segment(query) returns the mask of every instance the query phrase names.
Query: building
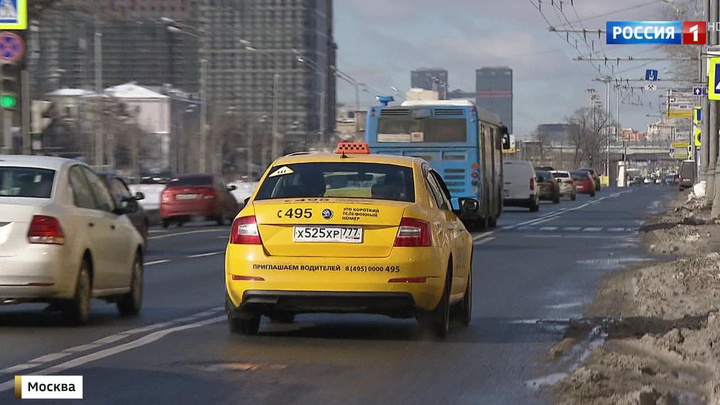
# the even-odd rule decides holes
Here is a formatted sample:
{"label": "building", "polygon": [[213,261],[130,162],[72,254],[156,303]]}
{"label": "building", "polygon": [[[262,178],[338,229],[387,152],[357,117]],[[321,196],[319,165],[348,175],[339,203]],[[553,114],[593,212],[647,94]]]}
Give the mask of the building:
{"label": "building", "polygon": [[549,146],[566,146],[571,144],[569,132],[570,126],[569,124],[559,123],[553,124],[542,124],[537,126],[534,135],[536,141],[540,141]]}
{"label": "building", "polygon": [[476,70],[476,76],[477,105],[482,108],[498,115],[501,119],[504,125],[508,127],[509,132],[513,134],[513,71],[508,67],[483,67]]}
{"label": "building", "polygon": [[421,89],[438,92],[441,100],[447,99],[448,93],[448,70],[437,68],[420,68],[411,72],[411,88],[417,89]]}
{"label": "building", "polygon": [[[170,86],[196,95],[200,90],[200,59],[207,59],[207,100],[212,112],[230,108],[245,115],[271,118],[262,120],[258,131],[269,136],[272,132],[274,106],[278,109],[277,132],[284,136],[285,151],[304,149],[323,132],[328,135],[334,132],[336,94],[335,76],[330,69],[336,62],[337,47],[334,41],[332,0],[289,0],[270,2],[262,0],[99,0],[86,3],[85,9],[65,7],[63,1],[46,10],[41,19],[31,30],[28,46],[33,95],[35,99],[60,88],[96,89],[95,70],[100,67],[102,74],[100,85],[106,87],[135,82],[151,87]],[[102,58],[95,58],[95,40],[101,40]],[[273,93],[274,77],[278,73],[278,91]]]}
{"label": "building", "polygon": [[[241,114],[272,117],[274,107],[278,109],[277,131],[284,136],[282,143],[285,152],[305,149],[318,139],[317,135],[324,131],[324,139],[335,130],[335,76],[329,68],[336,65],[336,45],[334,41],[332,0],[292,0],[270,2],[262,0],[202,0],[199,12],[199,27],[207,34],[202,37],[200,45],[208,59],[208,99],[214,105],[232,107]],[[260,130],[269,136],[272,132],[271,120],[264,120]],[[278,100],[274,100],[273,84],[276,73],[278,77]]]}

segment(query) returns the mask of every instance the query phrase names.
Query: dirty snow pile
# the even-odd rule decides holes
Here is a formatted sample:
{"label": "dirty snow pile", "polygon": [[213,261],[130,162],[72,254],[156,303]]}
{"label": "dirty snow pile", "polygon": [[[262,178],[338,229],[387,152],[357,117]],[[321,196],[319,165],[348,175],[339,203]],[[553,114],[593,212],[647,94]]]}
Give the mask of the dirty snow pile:
{"label": "dirty snow pile", "polygon": [[[594,348],[581,365],[551,388],[551,397],[556,404],[625,405],[720,404],[720,273],[720,225],[706,225],[707,212],[701,209],[688,208],[682,196],[675,201],[669,212],[657,218],[642,231],[651,251],[665,254],[661,260],[649,266],[617,273],[606,279],[588,312],[604,331],[606,344]],[[573,336],[572,326],[566,339],[554,349],[568,351],[568,340],[581,345],[584,331]]]}

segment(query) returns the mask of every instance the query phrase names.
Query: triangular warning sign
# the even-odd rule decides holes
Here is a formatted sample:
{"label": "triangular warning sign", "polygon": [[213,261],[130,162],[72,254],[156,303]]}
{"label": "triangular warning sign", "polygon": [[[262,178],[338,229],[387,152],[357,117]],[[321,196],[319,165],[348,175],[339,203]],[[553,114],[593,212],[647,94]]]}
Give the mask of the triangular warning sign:
{"label": "triangular warning sign", "polygon": [[13,1],[11,0],[0,0],[0,20],[18,20],[18,15],[17,10]]}

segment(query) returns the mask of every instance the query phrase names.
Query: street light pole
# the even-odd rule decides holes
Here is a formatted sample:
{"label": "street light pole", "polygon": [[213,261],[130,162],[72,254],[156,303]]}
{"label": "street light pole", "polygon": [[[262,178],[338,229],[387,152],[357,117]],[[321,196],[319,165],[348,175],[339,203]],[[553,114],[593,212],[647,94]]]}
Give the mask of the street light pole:
{"label": "street light pole", "polygon": [[97,121],[95,131],[95,155],[94,164],[99,167],[104,165],[104,133],[103,129],[104,119],[103,115],[104,111],[104,96],[103,89],[102,66],[102,33],[96,28],[94,39],[95,71],[95,91],[98,98],[98,102],[99,110],[96,116]]}
{"label": "street light pole", "polygon": [[203,57],[200,61],[200,104],[200,134],[199,157],[199,172],[204,173],[207,171],[207,166],[206,162],[207,154],[207,127],[206,123],[207,119],[207,60]]}
{"label": "street light pole", "polygon": [[[706,206],[713,206],[716,192],[716,173],[718,150],[718,103],[715,101],[709,101],[709,113],[703,113],[709,118],[709,129],[707,139],[707,146],[709,154],[708,159],[708,166],[706,174]],[[712,1],[710,9],[710,21],[715,22],[718,18],[718,8],[717,1]],[[711,45],[718,45],[718,38],[715,30],[708,32]],[[714,217],[715,212],[715,207],[713,207],[713,211],[710,215]]]}

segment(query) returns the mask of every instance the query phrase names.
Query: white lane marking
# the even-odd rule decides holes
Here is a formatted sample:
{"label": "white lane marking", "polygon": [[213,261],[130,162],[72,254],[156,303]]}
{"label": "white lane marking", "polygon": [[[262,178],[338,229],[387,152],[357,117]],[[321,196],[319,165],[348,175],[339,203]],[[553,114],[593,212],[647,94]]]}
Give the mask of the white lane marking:
{"label": "white lane marking", "polygon": [[495,237],[488,237],[488,238],[481,240],[478,241],[473,244],[475,245],[481,245],[489,242],[496,239]]}
{"label": "white lane marking", "polygon": [[579,231],[583,228],[579,227],[565,227],[561,229],[564,231],[573,232],[575,232]]}
{"label": "white lane marking", "polygon": [[144,263],[145,268],[146,267],[155,265],[162,264],[170,262],[170,260],[164,259],[162,260],[160,260],[149,262]]}
{"label": "white lane marking", "polygon": [[[30,363],[41,363],[52,362],[68,356],[72,354],[70,353],[64,353],[60,352],[62,353],[54,353],[39,357],[30,361]],[[37,367],[37,364],[33,365]]]}
{"label": "white lane marking", "polygon": [[599,227],[587,227],[582,230],[585,232],[598,232],[602,231],[603,228]]}
{"label": "white lane marking", "polygon": [[[591,235],[590,235],[574,234],[576,235],[572,235],[572,239],[626,239],[626,236]],[[553,234],[529,234],[527,235],[522,235],[522,237],[527,238],[567,238],[567,235]]]}
{"label": "white lane marking", "polygon": [[95,349],[101,346],[101,344],[95,343],[89,343],[91,344],[87,344],[78,346],[63,350],[64,352],[73,353],[87,351],[94,349]]}
{"label": "white lane marking", "polygon": [[496,232],[494,231],[488,231],[490,232],[485,232],[477,235],[473,237],[473,241],[477,241],[478,240],[494,234]]}
{"label": "white lane marking", "polygon": [[7,369],[0,370],[0,374],[11,374],[33,368],[37,366],[36,364],[22,364],[18,365],[6,368]]}
{"label": "white lane marking", "polygon": [[[227,318],[224,314],[216,317],[193,323],[168,329],[157,331],[151,334],[121,345],[103,350],[44,369],[35,372],[34,375],[50,375],[78,367],[85,364],[109,357],[130,350],[153,343],[173,333],[190,329],[203,327],[209,325],[223,321]],[[0,393],[14,388],[15,379],[0,384]]]}
{"label": "white lane marking", "polygon": [[571,302],[573,303],[568,303],[553,305],[548,305],[544,306],[544,308],[551,309],[566,309],[578,307],[584,305],[584,303],[582,302]]}
{"label": "white lane marking", "polygon": [[607,231],[612,232],[624,232],[625,230],[625,228],[608,228]]}
{"label": "white lane marking", "polygon": [[156,236],[148,237],[148,240],[162,239],[167,238],[186,235],[195,234],[207,233],[222,232],[228,232],[228,229],[203,229],[205,230],[200,230],[184,232],[169,234]]}
{"label": "white lane marking", "polygon": [[194,258],[207,257],[222,254],[226,252],[224,251],[220,251],[216,252],[212,252],[200,254],[186,256],[189,258]]}
{"label": "white lane marking", "polygon": [[224,307],[217,307],[189,316],[130,330],[120,332],[97,340],[89,344],[72,347],[57,353],[48,354],[29,361],[28,363],[14,366],[0,370],[0,374],[10,374],[19,371],[40,367],[45,363],[52,362],[79,352],[98,348],[104,345],[107,345],[134,335],[168,327],[189,321],[195,321],[202,316],[211,316],[216,313],[224,310]]}
{"label": "white lane marking", "polygon": [[542,231],[554,231],[558,229],[557,227],[543,227],[538,230]]}

